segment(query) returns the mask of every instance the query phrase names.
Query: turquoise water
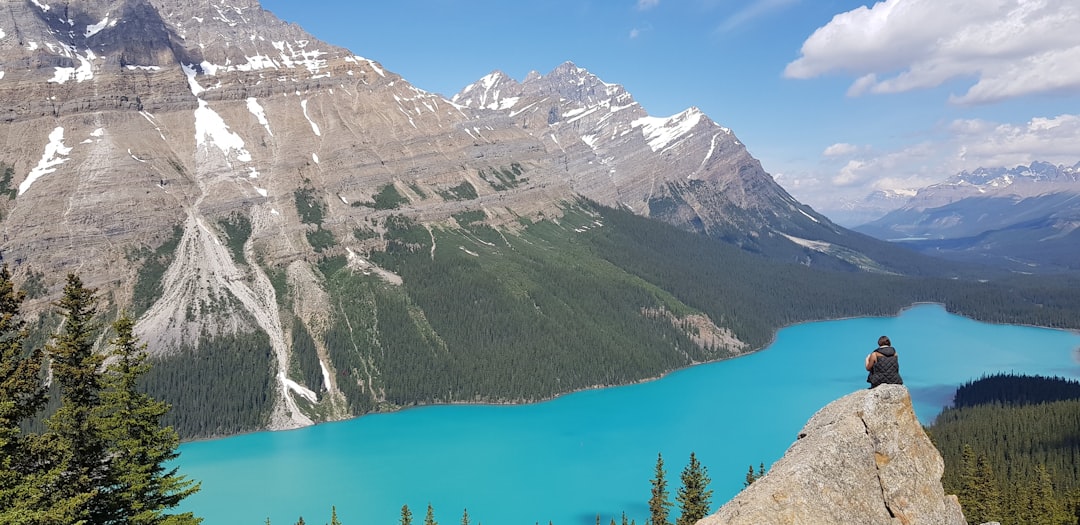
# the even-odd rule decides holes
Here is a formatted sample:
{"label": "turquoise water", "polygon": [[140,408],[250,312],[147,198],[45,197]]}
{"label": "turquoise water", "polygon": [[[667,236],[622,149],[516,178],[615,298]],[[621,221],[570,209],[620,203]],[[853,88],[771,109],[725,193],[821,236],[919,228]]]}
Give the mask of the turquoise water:
{"label": "turquoise water", "polygon": [[574,393],[548,402],[519,406],[446,406],[426,407],[283,432],[266,432],[182,445],[181,472],[203,482],[202,491],[185,502],[184,508],[204,517],[206,525],[261,524],[269,517],[275,525],[292,525],[301,514],[310,525],[328,523],[332,504],[344,525],[395,525],[403,504],[408,504],[418,524],[430,502],[440,524],[458,524],[466,507],[472,524],[517,524],[594,525],[598,513],[605,524],[622,513],[644,525],[656,454],[663,453],[672,498],[691,450],[704,463],[712,480],[714,510],[740,490],[748,465],[770,464],[782,456],[808,418],[820,407],[843,395],[866,387],[863,360],[881,334],[889,335],[900,355],[902,375],[911,391],[919,418],[926,424],[949,402],[956,385],[987,373],[1012,372],[1080,378],[1079,334],[1031,327],[988,325],[950,314],[937,305],[920,305],[892,318],[865,318],[811,323],[785,328],[768,349],[737,359],[690,368],[649,383]]}

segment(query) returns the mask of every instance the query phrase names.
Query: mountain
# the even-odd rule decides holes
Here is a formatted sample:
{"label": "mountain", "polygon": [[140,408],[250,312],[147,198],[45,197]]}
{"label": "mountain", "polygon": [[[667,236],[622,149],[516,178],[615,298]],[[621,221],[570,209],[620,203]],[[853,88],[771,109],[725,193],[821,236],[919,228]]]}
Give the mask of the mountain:
{"label": "mountain", "polygon": [[946,495],[941,482],[945,467],[942,457],[915,416],[907,389],[899,385],[883,385],[873,389],[855,392],[830,403],[811,417],[791,446],[763,477],[756,480],[717,511],[699,522],[705,525],[759,525],[801,523],[827,523],[959,525],[967,523],[956,496]]}
{"label": "mountain", "polygon": [[[959,266],[949,266],[840,227],[788,196],[733,134],[694,108],[668,118],[650,117],[625,90],[569,63],[518,82],[495,72],[449,100],[418,88],[374,61],[325,43],[263,10],[256,0],[74,0],[13,2],[0,15],[0,139],[6,146],[0,154],[0,252],[27,294],[40,337],[60,322],[51,307],[69,272],[96,288],[104,317],[130,311],[156,360],[146,387],[174,405],[174,422],[185,437],[211,436],[265,428],[287,428],[421,403],[537,400],[582,388],[639,381],[690,364],[732,356],[764,346],[778,326],[811,318],[892,312],[914,299],[900,292],[869,302],[839,280],[879,286],[865,275],[956,275]],[[642,251],[667,244],[673,253]],[[696,236],[685,239],[667,224]]]}
{"label": "mountain", "polygon": [[977,262],[1023,272],[1054,272],[1080,269],[1080,238],[1076,232],[1080,222],[1080,166],[1057,166],[1036,161],[1029,166],[987,169],[959,173],[945,182],[919,190],[903,207],[855,229],[878,238],[896,240],[921,252],[960,261]]}
{"label": "mountain", "polygon": [[545,75],[532,71],[521,83],[496,70],[453,96],[452,101],[514,126],[534,136],[554,158],[563,177],[576,193],[606,205],[617,206],[775,258],[835,268],[890,271],[891,257],[866,256],[878,248],[795,200],[768,175],[733,133],[693,107],[670,117],[651,117],[622,86],[605,82],[569,61]]}

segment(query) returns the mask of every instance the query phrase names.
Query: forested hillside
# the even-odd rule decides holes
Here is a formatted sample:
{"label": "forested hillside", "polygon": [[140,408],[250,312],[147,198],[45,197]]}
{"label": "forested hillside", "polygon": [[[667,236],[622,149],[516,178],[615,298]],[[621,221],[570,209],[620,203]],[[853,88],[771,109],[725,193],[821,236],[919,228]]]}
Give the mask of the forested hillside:
{"label": "forested hillside", "polygon": [[943,481],[947,491],[958,494],[970,524],[997,521],[1004,523],[1061,525],[1080,523],[1080,383],[1065,379],[1009,375],[996,375],[966,384],[957,391],[955,406],[942,412],[928,430],[947,464]]}
{"label": "forested hillside", "polygon": [[[952,312],[985,321],[1033,324],[1063,328],[1080,326],[1080,288],[1034,276],[1019,276],[991,282],[834,271],[774,261],[713,239],[618,210],[583,202],[569,207],[560,218],[531,222],[514,229],[496,229],[482,222],[483,211],[457,214],[453,223],[427,226],[401,216],[391,216],[383,223],[385,249],[368,254],[372,262],[401,276],[402,285],[390,283],[372,271],[358,271],[344,256],[324,257],[318,266],[330,295],[324,330],[309,332],[290,311],[295,357],[290,375],[319,394],[315,402],[302,401],[311,411],[328,410],[340,402],[351,416],[416,404],[448,402],[522,402],[543,399],[576,389],[638,381],[698,362],[720,359],[765,347],[779,328],[802,321],[868,315],[892,315],[915,302],[941,302]],[[260,428],[268,415],[274,382],[267,339],[256,333],[209,340],[193,353],[198,359],[175,356],[159,359],[149,377],[150,390],[177,407],[169,421],[186,437],[219,435]],[[337,367],[332,378],[323,374],[316,353],[323,347]],[[320,388],[329,379],[344,392],[344,400],[332,400]],[[281,284],[281,305],[290,305],[288,286]],[[379,235],[358,228],[356,237]]]}

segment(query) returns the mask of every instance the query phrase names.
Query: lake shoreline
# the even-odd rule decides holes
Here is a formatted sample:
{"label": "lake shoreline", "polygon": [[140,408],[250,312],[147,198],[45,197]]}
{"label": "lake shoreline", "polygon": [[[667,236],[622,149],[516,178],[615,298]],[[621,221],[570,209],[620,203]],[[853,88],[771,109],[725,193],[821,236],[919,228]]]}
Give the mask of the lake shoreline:
{"label": "lake shoreline", "polygon": [[[420,403],[397,407],[390,410],[380,410],[343,418],[315,422],[311,425],[276,429],[268,428],[221,435],[181,440],[183,444],[218,440],[240,436],[268,432],[286,432],[305,429],[316,425],[344,422],[375,415],[397,413],[414,409],[444,406],[516,406],[540,404],[556,400],[569,395],[584,392],[645,384],[663,379],[672,374],[699,366],[735,360],[765,351],[774,345],[780,332],[789,328],[807,324],[867,318],[895,318],[914,308],[928,305],[939,306],[949,313],[955,315],[961,315],[949,312],[943,303],[926,301],[913,303],[899,309],[894,315],[848,316],[833,318],[801,321],[782,326],[774,331],[769,341],[762,347],[745,351],[736,355],[719,359],[692,363],[685,366],[666,371],[658,375],[624,383],[588,386],[567,391],[543,398],[531,400],[503,401],[459,401]],[[1046,327],[1031,326],[1035,328],[1058,329]],[[1027,325],[1010,325],[1014,326],[1029,326]]]}

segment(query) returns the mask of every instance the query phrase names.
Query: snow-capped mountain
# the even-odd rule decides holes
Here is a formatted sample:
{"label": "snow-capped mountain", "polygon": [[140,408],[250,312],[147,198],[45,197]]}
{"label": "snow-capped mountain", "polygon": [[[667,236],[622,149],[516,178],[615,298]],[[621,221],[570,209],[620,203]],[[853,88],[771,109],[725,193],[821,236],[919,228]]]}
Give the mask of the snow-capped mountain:
{"label": "snow-capped mountain", "polygon": [[905,205],[876,220],[854,228],[858,231],[883,239],[899,240],[926,253],[963,260],[976,260],[1021,271],[1045,271],[1080,268],[1080,251],[1075,232],[1080,222],[1080,164],[1069,166],[1035,162],[1028,166],[1009,168],[983,168],[959,173],[942,183],[920,189]]}
{"label": "snow-capped mountain", "polygon": [[[331,330],[346,329],[326,274],[328,260],[396,287],[404,280],[374,262],[388,251],[390,230],[409,220],[427,231],[433,244],[438,230],[460,227],[466,216],[511,233],[523,223],[562,216],[568,205],[583,199],[620,207],[728,242],[768,257],[851,270],[889,271],[892,258],[876,244],[876,256],[864,255],[871,240],[839,227],[787,195],[734,135],[694,107],[670,117],[651,117],[625,90],[567,62],[547,75],[533,73],[520,82],[494,72],[449,100],[415,87],[377,62],[324,42],[262,9],[256,0],[32,0],[8,2],[0,15],[0,174],[0,251],[20,282],[36,285],[28,310],[46,311],[70,271],[101,292],[109,311],[130,310],[139,315],[137,330],[160,357],[195,352],[208,340],[246,334],[268,338],[273,409],[264,425],[280,429],[375,409],[387,401],[388,364],[374,324],[347,327],[373,334],[374,343],[345,357],[326,341]],[[407,305],[418,326],[426,322],[413,305]],[[301,355],[296,340],[313,340]]]}
{"label": "snow-capped mountain", "polygon": [[637,213],[751,246],[776,244],[788,249],[793,245],[784,235],[833,240],[841,229],[816,212],[792,198],[762,168],[733,133],[693,107],[670,117],[651,117],[622,86],[606,82],[568,61],[544,76],[533,71],[520,83],[497,70],[472,84],[453,97],[453,102],[488,113],[486,118],[510,122],[543,143],[546,150],[555,155],[563,177],[575,191],[605,204],[622,206]]}

